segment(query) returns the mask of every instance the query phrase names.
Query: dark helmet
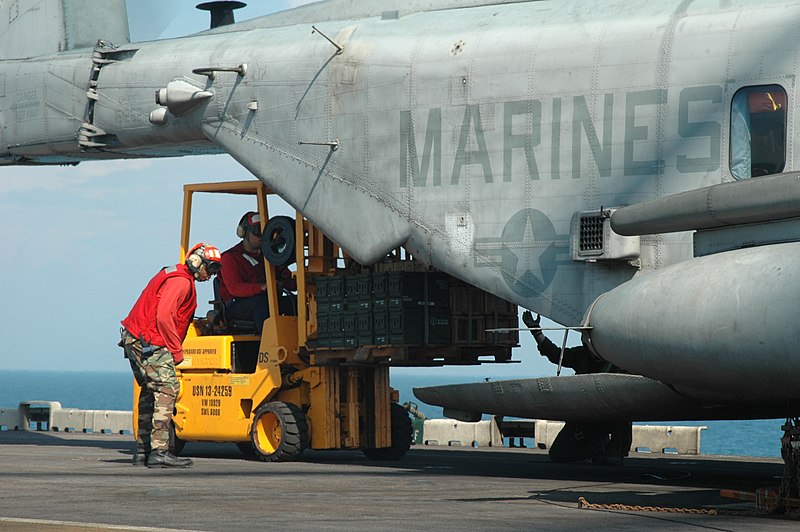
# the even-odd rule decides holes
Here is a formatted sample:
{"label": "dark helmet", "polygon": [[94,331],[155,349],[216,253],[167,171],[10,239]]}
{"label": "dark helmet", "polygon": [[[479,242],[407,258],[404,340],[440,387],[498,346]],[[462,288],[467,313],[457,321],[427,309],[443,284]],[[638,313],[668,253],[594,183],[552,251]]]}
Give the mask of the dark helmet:
{"label": "dark helmet", "polygon": [[236,229],[236,235],[240,238],[245,238],[248,232],[260,237],[262,234],[261,221],[260,216],[257,212],[250,211],[243,215]]}

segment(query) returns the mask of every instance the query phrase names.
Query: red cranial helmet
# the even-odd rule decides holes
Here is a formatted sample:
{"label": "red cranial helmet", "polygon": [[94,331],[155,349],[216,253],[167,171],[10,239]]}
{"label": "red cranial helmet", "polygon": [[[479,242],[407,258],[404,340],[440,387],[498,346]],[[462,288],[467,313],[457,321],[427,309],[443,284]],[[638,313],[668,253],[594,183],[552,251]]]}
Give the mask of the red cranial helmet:
{"label": "red cranial helmet", "polygon": [[201,266],[205,266],[206,271],[210,276],[218,273],[221,268],[221,254],[219,249],[207,243],[201,242],[192,247],[187,254],[186,263],[192,273],[196,276],[199,271]]}

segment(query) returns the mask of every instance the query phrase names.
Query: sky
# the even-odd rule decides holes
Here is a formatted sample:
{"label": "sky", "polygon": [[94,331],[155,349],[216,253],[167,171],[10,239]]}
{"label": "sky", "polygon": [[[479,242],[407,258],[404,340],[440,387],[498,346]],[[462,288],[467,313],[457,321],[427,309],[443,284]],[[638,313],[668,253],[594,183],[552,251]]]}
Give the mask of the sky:
{"label": "sky", "polygon": [[[183,184],[254,179],[252,175],[227,155],[152,160],[85,162],[75,167],[0,167],[0,246],[3,262],[3,302],[0,306],[0,370],[130,371],[117,344],[121,319],[125,317],[147,282],[163,266],[178,263]],[[177,37],[207,29],[209,14],[194,9],[195,2],[128,0],[132,41]],[[244,211],[256,208],[243,198],[217,196],[195,201],[191,241],[207,241],[224,250],[238,242],[234,229]],[[522,346],[514,350],[513,358],[521,363],[472,367],[408,369],[405,373],[458,375],[465,380],[516,378],[555,375],[555,367],[538,355],[530,334],[521,332]],[[308,1],[252,1],[235,15],[239,21],[279,11]],[[204,315],[212,298],[210,283],[198,286],[198,315]],[[271,205],[271,214],[290,214],[288,205]],[[569,346],[580,342],[577,334],[571,332]],[[550,337],[560,345],[563,333],[555,333]]]}

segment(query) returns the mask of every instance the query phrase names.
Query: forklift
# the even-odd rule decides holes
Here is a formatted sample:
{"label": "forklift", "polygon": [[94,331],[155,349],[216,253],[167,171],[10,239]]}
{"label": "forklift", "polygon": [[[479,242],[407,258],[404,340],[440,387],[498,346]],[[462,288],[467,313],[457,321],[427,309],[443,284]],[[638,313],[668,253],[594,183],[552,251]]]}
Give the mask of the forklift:
{"label": "forklift", "polygon": [[[259,180],[185,185],[181,237],[181,260],[189,249],[194,194],[231,194],[252,196],[262,224],[262,248],[270,313],[259,337],[255,323],[226,319],[225,304],[219,296],[219,281],[216,277],[212,307],[205,317],[193,319],[183,345],[184,360],[176,369],[180,385],[170,432],[170,451],[179,455],[186,441],[235,443],[245,456],[272,462],[297,460],[305,449],[326,450],[345,449],[360,450],[370,459],[397,460],[406,454],[412,442],[412,419],[399,403],[399,392],[390,387],[389,370],[392,365],[439,366],[448,362],[476,364],[485,355],[506,363],[519,336],[481,346],[471,338],[487,323],[470,320],[464,345],[453,345],[449,313],[439,307],[450,305],[450,276],[429,270],[398,249],[378,266],[366,267],[358,264],[301,214],[269,217],[268,198],[275,193]],[[275,270],[291,267],[297,294],[279,289]],[[516,305],[503,308],[507,321],[494,324],[516,327]],[[134,383],[134,431],[137,424],[138,386]]]}

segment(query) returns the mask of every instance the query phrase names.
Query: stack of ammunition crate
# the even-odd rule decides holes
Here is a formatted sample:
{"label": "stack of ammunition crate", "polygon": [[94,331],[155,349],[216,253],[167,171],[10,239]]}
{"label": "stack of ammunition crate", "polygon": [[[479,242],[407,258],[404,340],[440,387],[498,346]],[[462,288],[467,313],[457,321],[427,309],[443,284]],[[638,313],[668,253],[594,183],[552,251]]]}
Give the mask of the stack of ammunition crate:
{"label": "stack of ammunition crate", "polygon": [[503,345],[514,346],[519,343],[519,331],[497,332],[487,332],[487,329],[518,328],[518,309],[516,305],[473,286],[453,280],[450,289],[450,307],[452,326],[452,340],[454,345],[470,346],[493,345]]}
{"label": "stack of ammunition crate", "polygon": [[387,309],[374,312],[374,321],[375,345],[447,345],[451,343],[449,313],[449,277],[444,274],[432,272],[388,272],[372,274],[373,288],[372,299],[374,307]]}
{"label": "stack of ammunition crate", "polygon": [[319,277],[316,281],[317,318],[318,332],[318,344],[322,347],[344,347],[342,315],[344,308],[344,289],[345,277],[337,276],[333,277]]}
{"label": "stack of ammunition crate", "polygon": [[402,345],[424,346],[429,345],[517,345],[518,334],[485,332],[486,328],[517,327],[517,307],[483,291],[456,281],[446,274],[431,272],[390,271],[346,276],[320,277],[316,280],[318,343],[319,347],[352,348],[363,346]]}

